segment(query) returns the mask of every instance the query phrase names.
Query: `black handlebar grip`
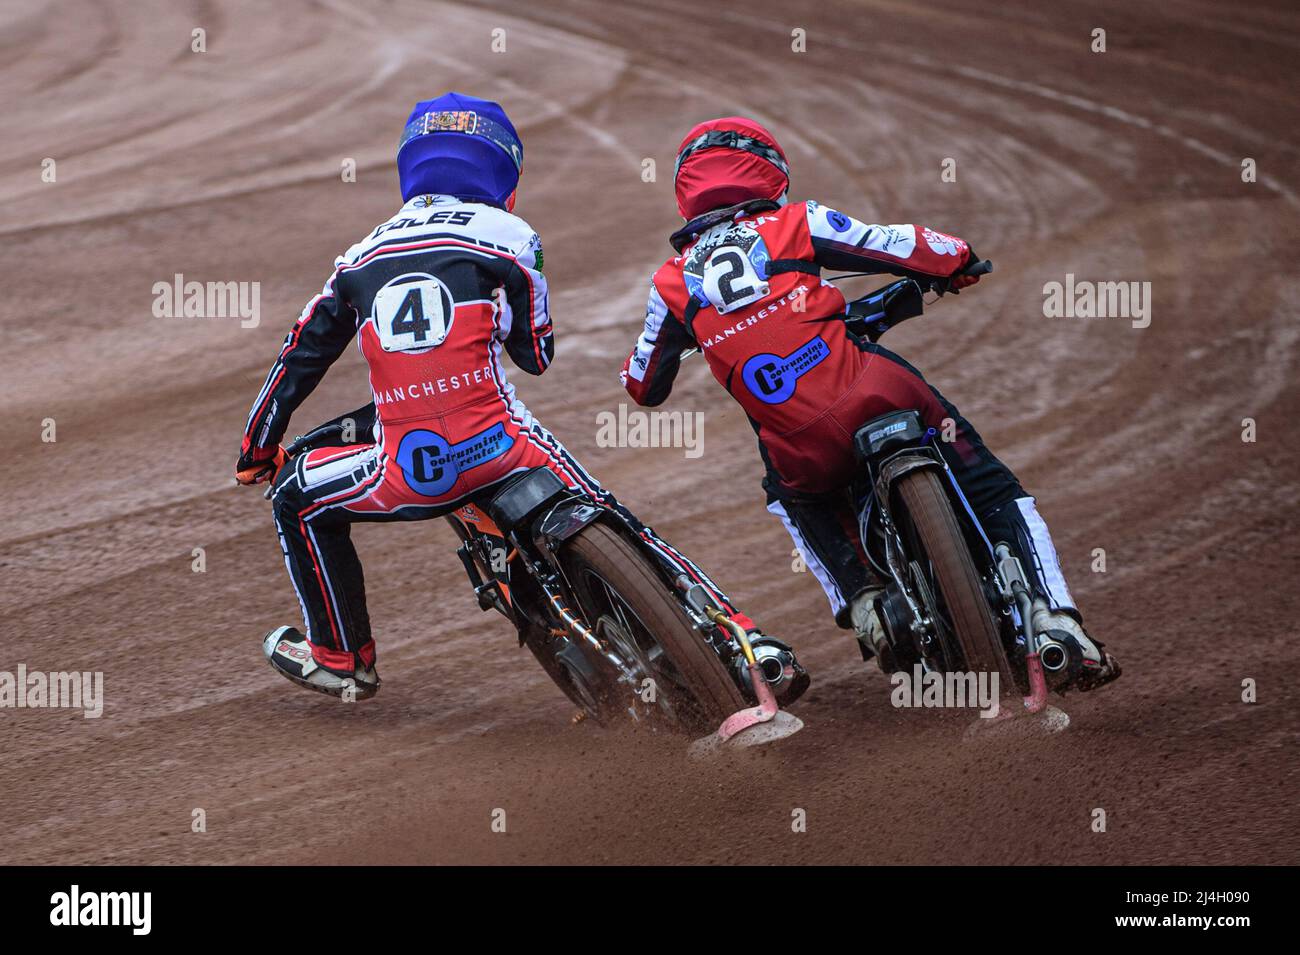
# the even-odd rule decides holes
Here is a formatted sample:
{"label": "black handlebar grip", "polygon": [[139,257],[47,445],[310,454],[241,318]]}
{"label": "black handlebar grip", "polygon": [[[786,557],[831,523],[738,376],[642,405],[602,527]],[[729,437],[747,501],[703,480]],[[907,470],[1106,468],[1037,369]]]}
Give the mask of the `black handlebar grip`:
{"label": "black handlebar grip", "polygon": [[973,262],[964,267],[960,274],[974,276],[988,274],[993,271],[993,263],[989,260],[986,259]]}
{"label": "black handlebar grip", "polygon": [[296,456],[302,449],[320,441],[324,438],[336,434],[342,433],[343,428],[342,424],[328,424],[295,438],[293,442],[286,447],[286,453],[290,456]]}

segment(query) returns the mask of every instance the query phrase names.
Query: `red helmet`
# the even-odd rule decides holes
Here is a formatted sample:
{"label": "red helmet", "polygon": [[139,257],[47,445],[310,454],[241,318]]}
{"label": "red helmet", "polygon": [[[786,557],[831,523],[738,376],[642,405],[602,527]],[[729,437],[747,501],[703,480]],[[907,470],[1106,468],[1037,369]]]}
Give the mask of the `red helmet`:
{"label": "red helmet", "polygon": [[740,117],[727,117],[698,124],[687,135],[679,147],[675,171],[675,189],[679,212],[684,219],[690,220],[709,211],[756,199],[777,199],[789,188],[788,165],[784,154],[772,134],[756,122]]}

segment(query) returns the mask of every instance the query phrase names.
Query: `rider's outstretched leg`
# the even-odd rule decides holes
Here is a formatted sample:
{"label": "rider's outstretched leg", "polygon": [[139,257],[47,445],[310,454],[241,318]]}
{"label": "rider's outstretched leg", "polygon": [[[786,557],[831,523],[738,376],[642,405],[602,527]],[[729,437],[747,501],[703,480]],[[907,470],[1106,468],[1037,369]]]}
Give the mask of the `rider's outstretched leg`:
{"label": "rider's outstretched leg", "polygon": [[381,478],[379,457],[371,444],[340,448],[329,447],[311,451],[282,468],[275,481],[272,499],[274,518],[286,565],[302,610],[306,633],[286,625],[272,630],[263,640],[264,655],[275,670],[301,686],[339,697],[362,700],[375,695],[380,683],[375,667],[375,644],[370,632],[361,566],[350,538],[350,522],[356,519],[345,506],[363,496]]}

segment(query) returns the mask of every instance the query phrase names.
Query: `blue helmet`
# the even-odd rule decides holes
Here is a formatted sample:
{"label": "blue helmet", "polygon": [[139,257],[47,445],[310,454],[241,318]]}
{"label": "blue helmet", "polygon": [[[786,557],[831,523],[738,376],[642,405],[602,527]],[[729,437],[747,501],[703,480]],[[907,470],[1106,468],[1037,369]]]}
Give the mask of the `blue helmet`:
{"label": "blue helmet", "polygon": [[422,194],[443,194],[511,209],[522,165],[523,152],[517,131],[498,103],[450,91],[434,99],[418,103],[409,118],[400,142],[397,159],[403,201]]}

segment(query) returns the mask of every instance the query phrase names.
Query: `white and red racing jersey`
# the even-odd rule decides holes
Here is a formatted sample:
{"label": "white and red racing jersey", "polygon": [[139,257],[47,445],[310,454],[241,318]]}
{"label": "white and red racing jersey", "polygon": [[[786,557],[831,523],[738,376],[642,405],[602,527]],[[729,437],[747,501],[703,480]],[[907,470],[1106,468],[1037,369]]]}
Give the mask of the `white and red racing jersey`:
{"label": "white and red racing jersey", "polygon": [[523,220],[499,208],[445,196],[417,196],[340,258],[325,288],[307,304],[288,336],[247,418],[243,454],[277,446],[295,409],[311,392],[354,336],[367,364],[377,416],[375,439],[383,455],[399,466],[407,485],[422,498],[446,498],[493,475],[510,472],[520,433],[532,425],[531,415],[516,397],[500,359],[503,349],[528,374],[543,374],[554,353],[540,238]]}

